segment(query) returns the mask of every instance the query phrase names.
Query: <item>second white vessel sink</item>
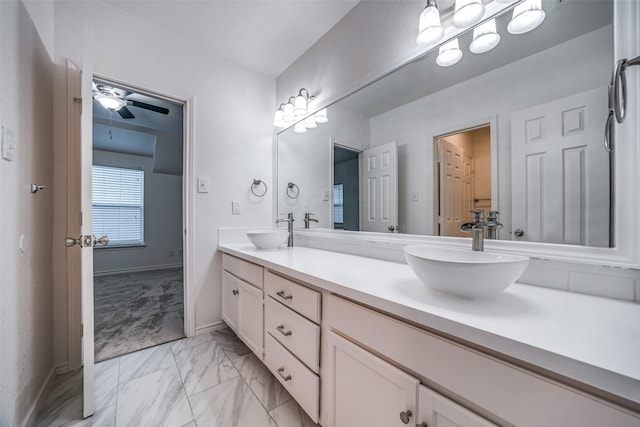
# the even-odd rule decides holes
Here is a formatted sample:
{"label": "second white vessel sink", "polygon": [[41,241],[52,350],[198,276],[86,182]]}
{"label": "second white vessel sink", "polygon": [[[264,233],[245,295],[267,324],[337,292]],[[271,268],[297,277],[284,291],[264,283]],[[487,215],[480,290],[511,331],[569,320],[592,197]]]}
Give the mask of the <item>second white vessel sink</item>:
{"label": "second white vessel sink", "polygon": [[247,231],[246,234],[250,241],[259,249],[276,249],[283,245],[287,241],[289,234],[287,230],[275,229],[270,230],[266,229],[264,230],[255,230]]}
{"label": "second white vessel sink", "polygon": [[409,245],[404,248],[405,257],[409,265],[421,281],[427,288],[465,298],[472,299],[490,298],[498,294],[516,281],[522,275],[528,264],[529,258],[524,256],[500,253],[455,249],[417,245]]}

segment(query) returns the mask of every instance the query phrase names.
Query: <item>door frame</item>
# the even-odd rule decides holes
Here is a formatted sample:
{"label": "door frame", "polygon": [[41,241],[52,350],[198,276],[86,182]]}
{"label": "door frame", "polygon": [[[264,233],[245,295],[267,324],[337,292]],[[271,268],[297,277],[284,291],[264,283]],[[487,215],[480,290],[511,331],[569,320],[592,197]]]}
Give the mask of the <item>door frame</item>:
{"label": "door frame", "polygon": [[331,136],[330,141],[330,197],[329,228],[334,231],[334,206],[333,202],[334,198],[335,166],[334,149],[337,147],[358,154],[358,201],[359,211],[358,228],[361,229],[363,220],[362,215],[361,203],[362,195],[362,187],[361,183],[362,175],[362,157],[363,149],[351,147],[338,142]]}
{"label": "door frame", "polygon": [[437,234],[438,228],[438,215],[436,215],[435,209],[439,202],[437,199],[440,190],[436,187],[439,185],[438,169],[437,165],[439,161],[437,150],[437,140],[452,135],[480,128],[489,126],[490,132],[491,168],[491,187],[492,209],[500,210],[499,196],[498,167],[498,140],[497,136],[498,128],[497,116],[496,115],[450,125],[430,135],[431,152],[433,168],[433,182],[431,187],[434,195],[432,201],[433,205],[431,209],[427,209],[428,215],[432,215],[433,236]]}
{"label": "door frame", "polygon": [[[184,330],[187,337],[195,336],[195,300],[192,289],[193,231],[193,194],[194,186],[193,171],[194,155],[193,144],[195,124],[195,97],[185,99],[142,88],[94,73],[93,77],[126,87],[137,92],[183,104],[183,188],[182,200],[183,210],[183,282],[184,304]],[[68,236],[76,233],[80,223],[80,158],[79,154],[80,138],[80,73],[82,67],[67,59],[67,64],[73,64],[73,68],[78,69],[78,75],[67,73],[67,126],[68,130],[67,161],[68,170],[67,181],[68,201],[67,226]],[[80,258],[70,251],[67,257],[68,319],[68,370],[74,370],[82,367],[82,348]]]}

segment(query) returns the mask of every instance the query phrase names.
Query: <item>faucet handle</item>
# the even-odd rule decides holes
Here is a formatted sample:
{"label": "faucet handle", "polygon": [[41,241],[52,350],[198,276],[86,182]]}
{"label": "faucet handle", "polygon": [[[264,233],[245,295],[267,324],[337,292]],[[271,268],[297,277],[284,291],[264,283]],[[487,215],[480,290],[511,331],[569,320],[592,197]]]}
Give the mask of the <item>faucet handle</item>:
{"label": "faucet handle", "polygon": [[472,214],[472,218],[473,222],[483,222],[484,216],[484,210],[470,210],[470,211]]}
{"label": "faucet handle", "polygon": [[501,212],[494,210],[492,210],[487,212],[487,218],[486,216],[487,221],[493,221],[497,222],[498,221],[498,217],[500,213]]}

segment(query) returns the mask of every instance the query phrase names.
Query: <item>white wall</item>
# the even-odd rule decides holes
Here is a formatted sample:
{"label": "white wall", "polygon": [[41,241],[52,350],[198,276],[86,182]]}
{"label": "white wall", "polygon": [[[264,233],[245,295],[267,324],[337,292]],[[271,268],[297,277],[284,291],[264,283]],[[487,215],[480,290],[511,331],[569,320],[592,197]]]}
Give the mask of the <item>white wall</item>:
{"label": "white wall", "polygon": [[[401,225],[406,225],[406,232],[414,234],[434,234],[434,215],[432,193],[434,186],[433,138],[444,133],[467,127],[471,124],[487,123],[487,119],[497,119],[498,163],[498,210],[502,213],[501,220],[506,230],[510,229],[511,196],[510,161],[510,114],[515,111],[598,87],[606,86],[610,78],[610,62],[601,58],[611,57],[612,33],[611,27],[607,26],[544,51],[415,101],[371,119],[371,145],[376,146],[395,139],[399,146],[399,165],[403,178],[400,183],[399,206]],[[427,195],[425,205],[417,205],[410,197],[413,191]],[[509,96],[496,96],[495,93],[510,94]],[[464,98],[464,103],[450,101]],[[544,85],[534,84],[543,81]]]}
{"label": "white wall", "polygon": [[[191,226],[193,245],[190,289],[195,302],[195,330],[203,330],[221,320],[220,296],[221,258],[217,251],[217,228],[223,226],[270,226],[272,213],[272,191],[260,200],[250,199],[249,190],[253,178],[263,179],[272,190],[272,115],[275,102],[275,83],[273,79],[223,58],[215,56],[195,47],[188,41],[99,1],[61,1],[55,2],[55,59],[61,68],[65,57],[80,62],[82,41],[82,21],[92,23],[95,31],[95,73],[103,77],[184,100],[195,99],[193,140],[193,189],[196,177],[208,177],[210,182],[210,193],[194,193],[186,196],[193,198]],[[64,74],[60,68],[56,82],[56,154],[55,175],[62,188],[58,187],[59,204],[66,206],[64,187],[66,180],[66,122],[64,98]],[[67,341],[66,272],[62,267],[55,275],[56,310],[55,327],[57,365],[65,362]],[[63,241],[65,213],[61,207],[55,223],[60,230],[55,237],[57,263],[65,264]],[[231,200],[239,200],[242,204],[242,215],[231,215]]]}
{"label": "white wall", "polygon": [[[42,387],[53,372],[52,285],[52,233],[53,179],[51,158],[53,154],[52,121],[52,62],[22,2],[14,1],[0,1],[0,124],[13,131],[17,148],[13,162],[0,160],[0,412],[0,426],[17,426],[26,423]],[[30,193],[31,183],[43,184],[49,187],[35,194]],[[20,235],[25,235],[24,254],[19,251]]]}
{"label": "white wall", "polygon": [[94,250],[94,273],[103,273],[141,270],[145,269],[150,270],[167,266],[182,266],[182,176],[159,173],[153,173],[153,157],[140,156],[120,153],[93,150],[93,160],[96,165],[144,169],[144,202],[145,246],[140,248],[107,248]]}

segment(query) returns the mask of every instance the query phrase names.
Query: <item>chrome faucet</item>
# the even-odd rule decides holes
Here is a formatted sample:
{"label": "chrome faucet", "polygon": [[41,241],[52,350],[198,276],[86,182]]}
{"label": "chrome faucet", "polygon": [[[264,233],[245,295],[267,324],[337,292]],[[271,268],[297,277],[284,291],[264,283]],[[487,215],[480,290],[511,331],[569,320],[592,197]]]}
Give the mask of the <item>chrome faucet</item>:
{"label": "chrome faucet", "polygon": [[487,233],[486,239],[497,239],[497,230],[503,228],[503,224],[499,222],[498,215],[499,217],[500,212],[496,211],[487,211],[486,223]]}
{"label": "chrome faucet", "polygon": [[458,228],[462,232],[473,232],[472,243],[472,251],[484,251],[484,227],[487,225],[484,221],[484,210],[471,210],[472,216],[472,222],[464,223]]}
{"label": "chrome faucet", "polygon": [[309,229],[309,223],[312,222],[318,223],[320,222],[316,219],[311,218],[311,216],[315,214],[312,214],[307,212],[304,216],[304,227],[305,229]]}
{"label": "chrome faucet", "polygon": [[276,220],[276,224],[283,222],[288,222],[288,232],[289,234],[287,246],[289,247],[293,247],[294,246],[293,233],[293,224],[294,220],[292,211],[291,212],[287,214],[287,218],[285,219],[280,219]]}

